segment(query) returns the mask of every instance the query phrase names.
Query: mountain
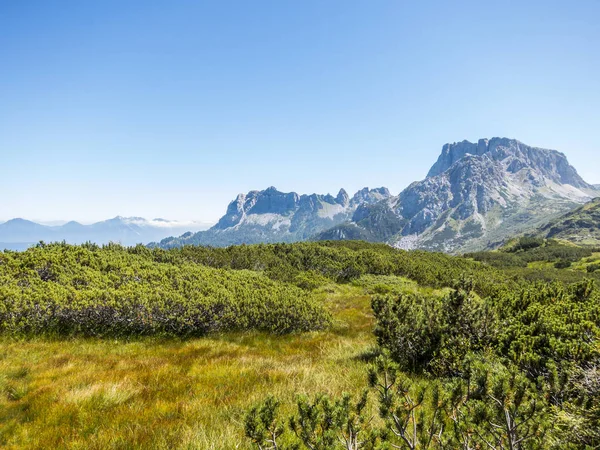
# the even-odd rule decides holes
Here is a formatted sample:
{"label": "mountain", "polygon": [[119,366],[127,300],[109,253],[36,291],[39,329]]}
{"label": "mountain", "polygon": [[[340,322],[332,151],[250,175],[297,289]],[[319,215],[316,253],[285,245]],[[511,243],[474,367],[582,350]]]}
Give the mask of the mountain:
{"label": "mountain", "polygon": [[536,234],[539,237],[565,240],[580,246],[589,246],[600,247],[600,197],[595,199],[549,223],[541,228]]}
{"label": "mountain", "polygon": [[[51,229],[51,227],[38,224],[34,222],[19,218],[15,218],[4,223],[0,224],[0,242],[11,243],[21,243],[36,242],[43,239]],[[35,238],[39,236],[43,236],[40,240]]]}
{"label": "mountain", "polygon": [[476,144],[466,141],[444,145],[441,154],[424,180],[413,183],[397,196],[385,199],[379,203],[358,208],[350,221],[316,235],[317,239],[342,239],[360,237],[367,240],[387,242],[399,248],[417,248],[448,252],[475,250],[493,246],[510,236],[539,226],[575,208],[598,194],[597,189],[583,180],[569,163],[565,155],[557,151],[528,146],[513,138],[480,139]]}
{"label": "mountain", "polygon": [[167,248],[190,244],[198,245],[224,246],[244,243],[248,244],[264,242],[289,242],[306,240],[318,233],[349,220],[360,206],[378,203],[392,196],[386,188],[369,189],[365,188],[351,196],[342,188],[336,196],[315,194],[309,195],[300,195],[294,192],[286,193],[278,191],[274,186],[262,191],[251,191],[246,194],[240,194],[229,205],[225,214],[216,225],[208,230],[195,233],[187,233],[181,236],[164,239],[157,245]]}
{"label": "mountain", "polygon": [[149,220],[138,217],[119,217],[88,225],[84,225],[73,221],[67,222],[62,225],[45,225],[18,218],[0,224],[0,249],[22,250],[40,241],[65,241],[76,244],[88,241],[103,244],[110,242],[117,242],[127,245],[144,244],[187,231],[196,231],[207,228],[203,224],[196,222],[179,222],[162,219]]}

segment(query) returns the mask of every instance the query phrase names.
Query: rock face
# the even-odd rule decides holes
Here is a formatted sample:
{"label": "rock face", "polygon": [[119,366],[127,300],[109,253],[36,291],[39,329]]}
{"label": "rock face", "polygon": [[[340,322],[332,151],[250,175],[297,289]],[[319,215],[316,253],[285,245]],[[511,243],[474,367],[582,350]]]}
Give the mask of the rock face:
{"label": "rock face", "polygon": [[[440,156],[429,172],[427,178],[432,178],[445,172],[462,159],[470,156],[479,157],[486,156],[493,161],[501,163],[506,172],[513,174],[527,168],[533,175],[541,176],[558,184],[568,184],[577,188],[582,188],[586,189],[592,187],[583,180],[569,163],[565,155],[557,151],[528,146],[514,139],[502,138],[494,138],[490,139],[480,139],[477,144],[464,141],[457,143],[444,145]],[[480,158],[472,158],[476,160]]]}
{"label": "rock face", "polygon": [[215,226],[206,231],[164,239],[157,245],[167,248],[190,244],[199,245],[225,246],[244,243],[279,242],[290,242],[309,239],[316,234],[350,220],[359,206],[375,204],[392,196],[386,188],[371,189],[365,188],[350,197],[343,188],[336,196],[315,194],[309,195],[300,195],[294,192],[288,193],[281,192],[272,186],[262,191],[251,191],[246,194],[240,194],[228,205],[226,213]]}
{"label": "rock face", "polygon": [[[587,201],[597,194],[596,188],[583,180],[561,152],[528,146],[514,139],[493,138],[480,140],[476,143],[464,142],[444,145],[440,156],[425,180],[413,183],[399,195],[371,207],[358,209],[351,222],[354,235],[366,236],[369,240],[382,241],[403,248],[420,248],[450,252],[480,249],[493,246],[507,237],[541,225]],[[329,230],[318,238],[334,237],[335,230]]]}

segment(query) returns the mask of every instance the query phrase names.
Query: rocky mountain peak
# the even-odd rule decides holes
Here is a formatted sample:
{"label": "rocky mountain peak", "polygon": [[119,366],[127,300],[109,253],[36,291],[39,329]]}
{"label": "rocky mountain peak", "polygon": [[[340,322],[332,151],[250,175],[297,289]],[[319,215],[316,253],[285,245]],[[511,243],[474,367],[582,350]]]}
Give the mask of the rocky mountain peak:
{"label": "rocky mountain peak", "polygon": [[[475,143],[464,141],[444,145],[438,159],[424,180],[413,183],[397,196],[371,205],[366,201],[356,209],[351,222],[321,234],[323,238],[338,239],[340,229],[345,236],[352,236],[389,243],[400,248],[419,248],[452,252],[468,249],[480,249],[493,242],[499,242],[508,236],[538,225],[587,201],[597,194],[595,187],[585,182],[568,162],[564,154],[557,151],[529,146],[513,139],[495,137],[490,139],[480,139]],[[369,191],[362,189],[356,196],[364,198]]]}
{"label": "rocky mountain peak", "polygon": [[369,189],[367,186],[354,194],[351,200],[351,203],[356,205],[364,203],[374,203],[381,200],[391,197],[391,195],[388,189],[384,187]]}
{"label": "rocky mountain peak", "polygon": [[348,194],[345,189],[341,188],[336,197],[336,202],[341,205],[346,206],[350,203],[350,198]]}
{"label": "rocky mountain peak", "polygon": [[445,144],[437,161],[430,170],[427,177],[432,178],[444,173],[466,158],[480,158],[487,159],[486,166],[496,165],[501,170],[510,174],[516,174],[522,171],[522,176],[539,185],[549,182],[563,185],[567,184],[580,189],[589,189],[593,187],[586,183],[569,163],[565,155],[559,151],[528,146],[515,139],[494,137],[490,139],[480,139],[476,144],[466,141],[450,144]]}
{"label": "rocky mountain peak", "polygon": [[349,220],[357,208],[363,204],[374,204],[391,196],[388,189],[383,187],[374,189],[364,188],[351,197],[342,188],[335,197],[329,194],[321,194],[299,195],[294,192],[286,193],[278,191],[274,186],[261,191],[251,191],[246,194],[240,194],[229,205],[226,213],[215,226],[208,230],[184,237],[166,239],[159,244],[166,247],[188,244],[213,245],[230,245],[238,243],[277,242],[288,242],[307,239],[322,231]]}
{"label": "rocky mountain peak", "polygon": [[489,139],[481,139],[476,143],[472,143],[466,140],[456,143],[448,143],[443,146],[442,151],[437,161],[430,170],[427,176],[428,178],[436,176],[446,171],[455,163],[467,155],[481,156],[487,152],[489,148]]}

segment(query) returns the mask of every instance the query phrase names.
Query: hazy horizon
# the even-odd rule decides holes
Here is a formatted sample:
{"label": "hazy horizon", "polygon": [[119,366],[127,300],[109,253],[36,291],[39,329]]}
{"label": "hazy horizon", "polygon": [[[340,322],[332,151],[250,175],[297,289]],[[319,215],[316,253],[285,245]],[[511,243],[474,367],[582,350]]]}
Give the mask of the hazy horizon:
{"label": "hazy horizon", "polygon": [[121,215],[215,223],[238,193],[274,186],[285,192],[336,194],[341,187],[351,194],[363,187],[387,187],[396,195],[412,182],[423,179],[445,143],[498,136],[518,139],[528,145],[562,151],[587,183],[600,183],[596,129],[600,119],[600,61],[595,56],[600,45],[600,3],[590,0],[573,3],[549,1],[487,3],[472,1],[407,3],[394,1],[368,2],[330,1],[282,2],[276,1],[167,4],[158,1],[52,2],[3,3],[0,7],[0,56],[6,63],[0,74],[0,149],[2,162],[0,222],[18,217],[36,221],[76,220],[87,224]]}

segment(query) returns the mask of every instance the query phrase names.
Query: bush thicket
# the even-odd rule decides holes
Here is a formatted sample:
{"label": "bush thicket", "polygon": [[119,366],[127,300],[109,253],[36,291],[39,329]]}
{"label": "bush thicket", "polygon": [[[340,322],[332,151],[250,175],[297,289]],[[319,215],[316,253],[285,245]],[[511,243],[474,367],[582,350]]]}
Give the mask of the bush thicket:
{"label": "bush thicket", "polygon": [[12,333],[37,334],[77,334],[98,336],[113,335],[125,336],[158,334],[162,335],[197,336],[216,331],[243,330],[261,330],[279,333],[327,328],[331,317],[310,293],[295,286],[274,281],[261,274],[246,270],[240,271],[212,268],[178,259],[167,262],[158,262],[141,254],[112,244],[103,248],[92,245],[74,246],[64,244],[38,245],[23,253],[12,252],[0,253],[0,330]]}

